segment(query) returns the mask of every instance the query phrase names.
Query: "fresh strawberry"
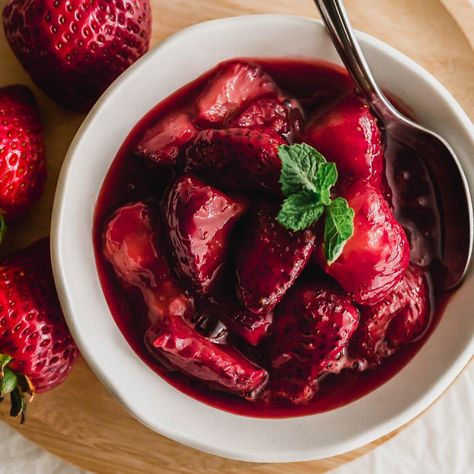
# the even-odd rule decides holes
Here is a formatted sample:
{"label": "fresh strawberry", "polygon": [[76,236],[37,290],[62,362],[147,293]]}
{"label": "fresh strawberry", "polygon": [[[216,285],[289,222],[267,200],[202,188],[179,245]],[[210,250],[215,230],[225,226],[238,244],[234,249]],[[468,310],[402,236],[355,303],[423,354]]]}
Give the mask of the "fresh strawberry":
{"label": "fresh strawberry", "polygon": [[215,74],[197,100],[196,109],[196,122],[203,127],[220,127],[248,103],[267,94],[274,94],[277,90],[277,86],[270,77],[258,66],[243,62],[228,62],[219,66]]}
{"label": "fresh strawberry", "polygon": [[55,289],[51,266],[48,239],[43,239],[25,249],[10,255],[0,261],[0,395],[2,399],[10,392],[12,401],[12,417],[20,414],[23,419],[25,407],[24,393],[44,392],[54,388],[63,382],[71,370],[77,354],[76,347],[64,320]]}
{"label": "fresh strawberry", "polygon": [[264,97],[253,102],[231,122],[230,127],[235,127],[255,129],[262,131],[271,130],[280,135],[289,142],[294,142],[299,136],[302,130],[303,114],[302,108],[295,99],[290,99],[282,96],[276,97]]}
{"label": "fresh strawberry", "polygon": [[352,179],[356,181],[366,179],[370,180],[373,185],[380,186],[383,170],[383,155],[380,132],[375,118],[371,113],[368,106],[355,96],[348,96],[328,109],[323,115],[318,115],[307,125],[303,141],[316,148],[328,161],[336,163],[339,174],[343,179]]}
{"label": "fresh strawberry", "polygon": [[143,157],[153,164],[161,166],[169,166],[176,165],[181,154],[185,147],[195,138],[197,131],[190,119],[188,113],[184,111],[178,111],[164,117],[147,129],[144,135],[137,145],[136,150],[136,154]]}
{"label": "fresh strawberry", "polygon": [[176,259],[178,270],[184,281],[194,288],[199,293],[207,293],[216,282],[226,261],[230,234],[236,222],[244,211],[243,205],[197,178],[190,175],[185,175],[178,179],[172,187],[165,200],[165,214],[170,238]]}
{"label": "fresh strawberry", "polygon": [[364,359],[371,365],[378,364],[385,358],[393,354],[398,346],[409,343],[418,337],[427,326],[430,314],[430,297],[427,279],[420,267],[410,264],[401,282],[384,300],[373,306],[361,308],[361,322],[351,342],[351,353]]}
{"label": "fresh strawberry", "polygon": [[152,354],[160,360],[212,387],[230,391],[238,395],[248,398],[254,398],[266,382],[268,377],[266,371],[253,365],[238,352],[214,343],[202,336],[191,323],[194,318],[193,300],[180,287],[171,274],[165,257],[163,241],[156,218],[150,206],[140,202],[119,208],[106,225],[104,236],[104,253],[125,287],[131,286],[140,290],[148,310],[150,326],[145,335],[145,340]]}
{"label": "fresh strawberry", "polygon": [[46,178],[46,162],[41,122],[35,99],[32,93],[27,87],[17,85],[0,88],[0,213],[7,217],[14,217],[29,211],[38,199],[44,187]]}
{"label": "fresh strawberry", "polygon": [[245,307],[256,314],[270,312],[296,280],[306,265],[313,251],[315,244],[315,236],[311,230],[296,232],[289,231],[276,221],[277,210],[273,207],[262,206],[253,214],[246,227],[244,236],[236,255],[237,292],[240,300]]}
{"label": "fresh strawberry", "polygon": [[410,250],[407,238],[404,230],[396,220],[380,191],[373,186],[365,182],[355,182],[344,191],[344,196],[355,213],[354,222],[354,234],[346,243],[341,254],[332,264],[328,265],[324,258],[322,245],[319,246],[316,256],[323,269],[331,276],[354,298],[357,303],[364,305],[373,305],[383,300],[401,281],[409,262]]}
{"label": "fresh strawberry", "polygon": [[148,50],[151,31],[151,13],[149,1],[127,0],[90,1],[64,0],[9,0],[3,12],[4,27],[6,36],[14,53],[39,87],[61,106],[77,111],[87,111],[110,84],[126,69]]}
{"label": "fresh strawberry", "polygon": [[325,373],[338,372],[339,368],[338,362],[359,322],[359,314],[348,296],[324,282],[306,283],[296,285],[290,290],[276,310],[271,351],[272,375],[272,383],[271,387],[273,396],[284,399],[294,404],[301,404],[309,401],[317,390],[318,377]]}
{"label": "fresh strawberry", "polygon": [[210,129],[201,131],[187,153],[187,171],[195,173],[220,187],[235,189],[260,190],[270,190],[274,192],[280,192],[279,178],[281,167],[281,161],[278,155],[278,146],[286,142],[278,135],[271,131],[264,132],[242,128],[232,128],[224,130],[216,130]]}
{"label": "fresh strawberry", "polygon": [[202,316],[215,321],[218,320],[222,322],[230,332],[240,337],[248,343],[253,346],[260,344],[267,335],[273,321],[273,313],[271,312],[256,314],[240,306],[234,294],[228,294],[224,291],[219,291],[218,295],[212,298],[206,303],[201,311]]}

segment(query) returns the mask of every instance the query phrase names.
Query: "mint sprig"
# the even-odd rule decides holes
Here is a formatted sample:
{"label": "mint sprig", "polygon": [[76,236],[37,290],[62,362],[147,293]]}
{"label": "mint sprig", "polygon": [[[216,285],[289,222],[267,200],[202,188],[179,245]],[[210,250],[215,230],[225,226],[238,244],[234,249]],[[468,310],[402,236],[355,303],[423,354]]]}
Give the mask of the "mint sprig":
{"label": "mint sprig", "polygon": [[316,149],[305,143],[286,145],[279,146],[278,154],[282,162],[282,167],[279,182],[285,198],[277,218],[278,222],[285,227],[293,231],[301,231],[315,224],[325,213],[324,240],[323,246],[327,263],[331,264],[339,257],[347,241],[353,234],[353,226],[354,212],[344,198],[331,199],[331,189],[336,184],[338,177],[337,169],[335,163],[328,163],[324,157]]}

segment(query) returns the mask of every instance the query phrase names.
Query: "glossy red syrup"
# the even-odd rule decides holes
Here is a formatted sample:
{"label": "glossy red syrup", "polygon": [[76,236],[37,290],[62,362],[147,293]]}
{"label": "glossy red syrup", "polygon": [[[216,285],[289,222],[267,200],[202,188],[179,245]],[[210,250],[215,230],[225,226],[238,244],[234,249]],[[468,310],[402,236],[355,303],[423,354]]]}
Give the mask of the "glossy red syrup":
{"label": "glossy red syrup", "polygon": [[[205,403],[238,414],[259,417],[287,417],[311,414],[331,410],[356,400],[380,386],[403,368],[419,350],[434,329],[450,296],[450,292],[432,296],[434,309],[427,331],[415,342],[402,347],[375,369],[359,372],[352,370],[343,370],[339,375],[328,375],[321,382],[316,396],[307,405],[291,406],[282,402],[255,401],[249,402],[226,393],[213,390],[179,372],[169,370],[159,363],[146,348],[143,336],[149,325],[143,303],[137,291],[137,298],[130,295],[125,298],[124,292],[102,252],[102,231],[105,221],[115,209],[126,203],[149,198],[160,199],[170,181],[171,176],[168,172],[152,170],[134,156],[133,151],[144,130],[167,113],[193,101],[213,72],[209,72],[179,90],[154,108],[135,126],[120,149],[104,181],[96,207],[93,234],[98,272],[104,293],[114,319],[130,345],[143,361],[162,377],[179,390]],[[412,259],[419,262],[434,261],[432,268],[436,269],[436,255],[432,243],[438,231],[439,215],[429,206],[425,206],[425,214],[420,216],[419,207],[414,206],[412,213],[408,204],[420,198],[419,191],[429,189],[429,178],[414,157],[399,156],[394,148],[385,153],[388,180],[397,204],[394,210],[401,222],[410,229],[412,246]],[[352,84],[344,70],[325,63],[292,59],[270,60],[253,60],[267,71],[281,88],[299,99],[308,114],[315,109],[352,90]],[[252,348],[252,359],[265,365],[264,356]],[[404,203],[405,215],[399,216],[396,209]],[[406,182],[400,183],[401,177],[410,175],[409,188]]]}

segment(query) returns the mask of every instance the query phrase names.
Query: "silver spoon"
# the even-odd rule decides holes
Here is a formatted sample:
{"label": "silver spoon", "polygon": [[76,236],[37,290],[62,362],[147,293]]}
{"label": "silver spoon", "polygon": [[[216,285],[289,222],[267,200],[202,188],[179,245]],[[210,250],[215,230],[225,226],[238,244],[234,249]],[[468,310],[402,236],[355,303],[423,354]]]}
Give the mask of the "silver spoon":
{"label": "silver spoon", "polygon": [[[442,137],[407,118],[392,105],[375,82],[356,38],[341,0],[314,0],[336,49],[361,96],[365,99],[375,115],[380,119],[384,129],[386,152],[390,150],[397,155],[419,160],[418,167],[424,168],[424,172],[428,174],[431,185],[429,192],[433,198],[433,205],[438,209],[433,215],[434,220],[431,224],[430,252],[434,257],[431,262],[418,262],[424,264],[429,263],[437,281],[436,286],[443,289],[450,289],[460,284],[467,271],[471,258],[473,242],[473,217],[472,202],[466,178],[455,152]],[[416,224],[410,220],[409,212],[395,193],[393,197],[394,211],[399,221],[407,228]],[[387,177],[389,184],[393,184],[397,170],[387,166]],[[412,259],[416,260],[422,255],[415,256],[412,251]]]}

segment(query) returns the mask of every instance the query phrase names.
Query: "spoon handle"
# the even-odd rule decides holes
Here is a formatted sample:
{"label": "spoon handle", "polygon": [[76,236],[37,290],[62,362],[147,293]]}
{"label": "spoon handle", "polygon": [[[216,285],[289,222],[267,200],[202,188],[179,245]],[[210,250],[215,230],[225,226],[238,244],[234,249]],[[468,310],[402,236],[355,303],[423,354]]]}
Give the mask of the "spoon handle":
{"label": "spoon handle", "polygon": [[363,95],[373,110],[379,117],[384,118],[399,114],[393,108],[377,85],[374,79],[356,38],[345,9],[342,0],[314,0],[335,47],[346,68],[356,85],[359,93]]}

